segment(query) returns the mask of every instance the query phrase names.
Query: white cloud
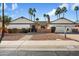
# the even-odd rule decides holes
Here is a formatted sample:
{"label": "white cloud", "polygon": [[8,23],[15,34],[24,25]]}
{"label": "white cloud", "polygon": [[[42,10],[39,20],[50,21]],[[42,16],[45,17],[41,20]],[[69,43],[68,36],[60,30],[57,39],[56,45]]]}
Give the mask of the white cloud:
{"label": "white cloud", "polygon": [[68,9],[69,9],[69,4],[65,3],[63,4],[62,4],[59,6],[60,8],[65,7]]}
{"label": "white cloud", "polygon": [[18,7],[17,3],[13,3],[12,6],[12,10],[14,10]]}
{"label": "white cloud", "polygon": [[13,18],[16,16],[13,14],[10,16]]}
{"label": "white cloud", "polygon": [[46,13],[51,16],[54,16],[55,14],[56,9],[51,10],[50,12]]}
{"label": "white cloud", "polygon": [[[4,4],[4,9],[7,9],[9,7],[5,4],[7,3]],[[2,8],[2,4],[0,7],[0,11]]]}
{"label": "white cloud", "polygon": [[76,3],[72,5],[72,9],[73,11],[75,6],[79,6],[79,3]]}

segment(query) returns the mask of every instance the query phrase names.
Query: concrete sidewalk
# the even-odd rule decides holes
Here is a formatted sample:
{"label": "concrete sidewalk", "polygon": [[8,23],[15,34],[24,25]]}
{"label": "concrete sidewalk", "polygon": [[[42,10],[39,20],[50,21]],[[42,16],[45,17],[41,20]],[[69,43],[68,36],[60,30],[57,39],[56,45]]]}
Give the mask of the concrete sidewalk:
{"label": "concrete sidewalk", "polygon": [[62,40],[64,41],[60,40],[61,41],[57,40],[59,41],[54,40],[50,41],[52,40],[42,41],[35,41],[25,40],[23,41],[3,41],[0,46],[0,50],[21,50],[34,51],[79,51],[79,42],[71,41],[66,41]]}

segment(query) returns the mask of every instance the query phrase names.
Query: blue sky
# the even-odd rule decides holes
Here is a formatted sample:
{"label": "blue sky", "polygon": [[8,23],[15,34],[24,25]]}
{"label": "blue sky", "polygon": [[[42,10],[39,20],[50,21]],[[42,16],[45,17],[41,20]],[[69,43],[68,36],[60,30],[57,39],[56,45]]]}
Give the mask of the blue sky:
{"label": "blue sky", "polygon": [[[63,8],[61,7],[66,6],[67,7],[67,11],[65,15],[65,18],[67,18],[73,21],[76,21],[75,12],[73,9],[75,5],[76,7],[76,5],[79,6],[79,4],[71,3],[67,3],[69,4],[65,3],[66,4],[61,3],[6,3],[5,6],[5,15],[11,16],[14,20],[15,19],[21,16],[25,16],[23,17],[29,18],[28,9],[31,8],[36,8],[37,12],[36,13],[36,17],[40,18],[39,19],[44,21],[45,20],[43,16],[44,13],[49,14],[51,19],[51,21],[58,19],[57,18],[54,14],[55,11],[57,7]],[[1,14],[1,3],[0,5],[0,16]],[[62,15],[61,14],[61,16],[62,16]]]}

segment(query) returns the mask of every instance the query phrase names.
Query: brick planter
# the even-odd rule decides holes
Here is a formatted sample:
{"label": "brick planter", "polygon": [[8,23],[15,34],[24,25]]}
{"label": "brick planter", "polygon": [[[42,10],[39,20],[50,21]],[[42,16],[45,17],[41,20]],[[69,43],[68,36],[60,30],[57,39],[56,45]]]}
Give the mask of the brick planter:
{"label": "brick planter", "polygon": [[[5,33],[8,33],[8,31],[9,30],[5,29]],[[2,29],[0,27],[0,32],[2,32]]]}
{"label": "brick planter", "polygon": [[46,33],[51,33],[51,29],[38,29],[37,32]]}

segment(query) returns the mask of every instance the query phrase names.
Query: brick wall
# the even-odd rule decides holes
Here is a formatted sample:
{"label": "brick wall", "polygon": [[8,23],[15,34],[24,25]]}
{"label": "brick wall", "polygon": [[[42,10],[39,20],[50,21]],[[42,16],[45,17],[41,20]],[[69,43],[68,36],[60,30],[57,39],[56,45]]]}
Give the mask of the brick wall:
{"label": "brick wall", "polygon": [[[9,30],[5,29],[5,33],[8,33],[8,31]],[[0,32],[2,32],[2,29],[0,27]]]}
{"label": "brick wall", "polygon": [[51,29],[38,29],[37,32],[46,33],[51,33]]}

